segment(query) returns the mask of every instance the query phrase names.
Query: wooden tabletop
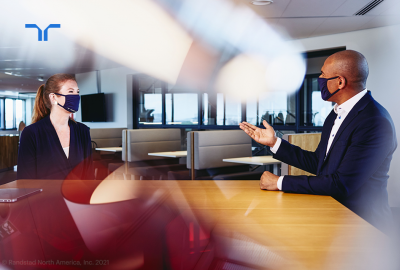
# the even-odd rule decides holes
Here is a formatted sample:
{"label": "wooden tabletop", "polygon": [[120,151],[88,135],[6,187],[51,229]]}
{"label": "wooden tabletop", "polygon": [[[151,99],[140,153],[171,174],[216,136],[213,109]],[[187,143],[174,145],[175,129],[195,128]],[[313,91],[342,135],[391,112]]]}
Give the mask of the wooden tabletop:
{"label": "wooden tabletop", "polygon": [[[210,225],[214,234],[218,235],[231,243],[230,247],[237,261],[249,262],[263,269],[271,266],[272,261],[277,264],[275,269],[370,269],[371,260],[377,263],[386,247],[388,238],[379,231],[361,218],[329,196],[306,195],[260,190],[258,181],[149,181],[103,180],[93,193],[90,203],[99,207],[116,205],[121,210],[116,202],[128,202],[134,199],[147,197],[151,200],[164,197],[163,204],[173,205],[183,213],[195,213],[199,221]],[[35,258],[56,259],[63,258],[67,260],[90,253],[79,233],[81,228],[75,224],[71,217],[70,209],[64,203],[60,188],[62,181],[19,180],[0,187],[1,188],[20,187],[43,188],[43,192],[11,205],[11,218],[16,226],[26,226],[17,220],[23,215],[36,221],[36,227],[26,231],[25,242],[37,253],[29,255],[31,259]],[[24,255],[16,248],[21,244],[16,243],[10,250],[4,247],[0,250],[9,250],[6,257],[10,256],[14,259],[22,259]],[[46,242],[59,237],[68,248],[59,250],[48,246]],[[38,238],[43,245],[43,255],[38,247]],[[24,228],[19,229],[24,235]],[[106,209],[111,213],[113,209]],[[50,236],[43,236],[48,232]]]}
{"label": "wooden tabletop", "polygon": [[243,157],[235,158],[223,159],[224,162],[239,163],[243,164],[258,165],[262,166],[264,165],[268,165],[279,164],[282,162],[278,160],[273,158],[272,156],[253,156],[251,157]]}
{"label": "wooden tabletop", "polygon": [[171,151],[167,152],[158,152],[148,153],[148,155],[153,156],[166,157],[177,158],[186,157],[187,155],[187,151]]}
{"label": "wooden tabletop", "polygon": [[100,151],[116,152],[122,152],[122,147],[102,147],[100,148],[95,148],[95,150]]}

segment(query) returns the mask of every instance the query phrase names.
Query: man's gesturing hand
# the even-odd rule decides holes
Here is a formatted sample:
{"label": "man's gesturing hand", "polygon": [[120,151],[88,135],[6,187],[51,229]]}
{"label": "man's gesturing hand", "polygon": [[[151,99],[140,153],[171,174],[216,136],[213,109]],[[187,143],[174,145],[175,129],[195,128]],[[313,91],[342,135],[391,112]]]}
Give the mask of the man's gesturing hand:
{"label": "man's gesturing hand", "polygon": [[274,129],[264,120],[263,123],[266,129],[262,129],[255,126],[246,122],[243,122],[239,124],[240,128],[248,134],[252,139],[261,144],[268,145],[266,146],[272,147],[274,146],[277,140]]}
{"label": "man's gesturing hand", "polygon": [[277,184],[279,177],[267,171],[265,171],[261,177],[260,182],[260,189],[264,189],[273,191],[277,191],[279,190]]}

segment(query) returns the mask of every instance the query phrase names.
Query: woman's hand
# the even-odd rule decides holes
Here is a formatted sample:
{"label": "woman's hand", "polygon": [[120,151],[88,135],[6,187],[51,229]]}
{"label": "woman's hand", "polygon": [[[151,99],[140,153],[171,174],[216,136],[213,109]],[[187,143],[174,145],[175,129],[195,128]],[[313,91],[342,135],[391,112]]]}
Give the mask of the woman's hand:
{"label": "woman's hand", "polygon": [[277,140],[274,129],[264,120],[263,123],[265,129],[262,129],[255,126],[246,122],[239,123],[239,127],[249,135],[252,139],[261,144],[266,145],[270,147],[274,146]]}

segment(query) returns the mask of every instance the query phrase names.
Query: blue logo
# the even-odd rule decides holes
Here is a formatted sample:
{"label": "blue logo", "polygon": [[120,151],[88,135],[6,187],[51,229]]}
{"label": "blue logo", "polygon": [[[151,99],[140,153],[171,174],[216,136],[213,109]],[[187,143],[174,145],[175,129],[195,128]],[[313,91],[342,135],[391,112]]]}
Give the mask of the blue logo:
{"label": "blue logo", "polygon": [[[35,24],[25,24],[25,28],[34,28],[38,29],[38,41],[42,41],[42,30]],[[60,28],[61,25],[59,24],[50,24],[44,31],[44,41],[48,41],[48,29],[53,28]]]}

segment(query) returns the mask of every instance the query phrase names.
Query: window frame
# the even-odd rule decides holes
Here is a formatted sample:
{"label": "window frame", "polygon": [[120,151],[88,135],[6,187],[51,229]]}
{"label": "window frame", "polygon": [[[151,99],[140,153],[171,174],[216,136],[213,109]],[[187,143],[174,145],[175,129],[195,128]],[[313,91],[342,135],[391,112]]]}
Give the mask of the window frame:
{"label": "window frame", "polygon": [[[0,101],[3,105],[4,106],[0,106],[1,111],[0,116],[0,130],[3,131],[14,131],[18,129],[18,124],[20,123],[16,123],[16,101],[20,99],[23,103],[22,107],[25,108],[23,114],[23,122],[26,123],[26,99],[21,98],[9,97],[0,97]],[[11,128],[6,128],[6,109],[5,100],[9,99],[13,101],[13,127]]]}

